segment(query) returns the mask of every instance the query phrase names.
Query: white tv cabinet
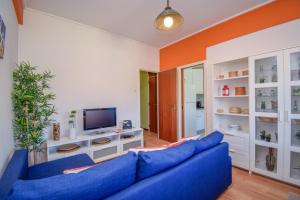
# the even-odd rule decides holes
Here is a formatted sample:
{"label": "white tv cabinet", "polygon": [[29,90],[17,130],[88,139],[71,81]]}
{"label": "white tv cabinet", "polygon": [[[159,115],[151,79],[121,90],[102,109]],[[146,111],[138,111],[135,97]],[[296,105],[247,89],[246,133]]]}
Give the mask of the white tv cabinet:
{"label": "white tv cabinet", "polygon": [[[117,132],[113,131],[100,134],[93,133],[78,135],[77,138],[72,140],[68,137],[62,137],[59,141],[55,141],[52,139],[47,141],[47,157],[48,161],[66,157],[79,154],[84,153],[88,154],[95,162],[99,162],[113,158],[121,155],[127,153],[130,148],[139,147],[143,147],[144,143],[143,130],[140,128],[134,128],[132,129],[124,130]],[[58,147],[68,144],[77,144],[81,147],[75,151],[64,153],[58,153],[57,151]],[[110,138],[111,142],[106,144],[100,145],[94,145],[92,141],[100,138]],[[134,135],[134,137],[126,139],[121,138],[123,137],[121,136],[126,134],[130,134]]]}

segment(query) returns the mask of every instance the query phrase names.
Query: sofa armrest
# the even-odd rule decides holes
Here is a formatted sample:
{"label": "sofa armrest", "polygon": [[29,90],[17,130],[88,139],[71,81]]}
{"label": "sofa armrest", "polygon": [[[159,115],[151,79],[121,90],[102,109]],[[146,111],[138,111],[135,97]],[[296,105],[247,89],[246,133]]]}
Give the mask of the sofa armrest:
{"label": "sofa armrest", "polygon": [[28,151],[26,150],[16,150],[13,155],[6,168],[0,180],[0,199],[3,199],[8,195],[11,188],[15,182],[19,179],[25,179],[27,178],[28,166]]}

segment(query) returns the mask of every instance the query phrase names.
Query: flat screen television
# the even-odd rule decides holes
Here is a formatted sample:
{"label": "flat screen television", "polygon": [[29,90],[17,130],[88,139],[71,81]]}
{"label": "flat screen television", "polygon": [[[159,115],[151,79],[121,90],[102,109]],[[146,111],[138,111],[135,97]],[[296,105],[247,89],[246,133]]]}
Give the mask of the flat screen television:
{"label": "flat screen television", "polygon": [[83,110],[83,114],[84,130],[92,130],[105,128],[114,127],[116,126],[116,108],[99,108],[95,109],[85,109]]}

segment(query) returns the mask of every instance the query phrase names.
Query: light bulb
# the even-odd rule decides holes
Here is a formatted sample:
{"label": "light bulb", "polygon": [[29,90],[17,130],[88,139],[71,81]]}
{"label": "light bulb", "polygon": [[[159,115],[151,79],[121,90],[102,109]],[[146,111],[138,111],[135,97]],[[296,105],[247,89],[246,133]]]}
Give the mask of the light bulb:
{"label": "light bulb", "polygon": [[172,17],[168,16],[166,17],[165,17],[163,22],[165,27],[169,28],[173,26],[174,21]]}

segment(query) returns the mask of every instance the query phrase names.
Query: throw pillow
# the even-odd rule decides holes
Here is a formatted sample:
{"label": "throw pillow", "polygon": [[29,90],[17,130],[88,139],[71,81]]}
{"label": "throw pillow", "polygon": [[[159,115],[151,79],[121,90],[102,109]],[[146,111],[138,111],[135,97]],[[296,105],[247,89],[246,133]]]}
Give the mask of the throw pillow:
{"label": "throw pillow", "polygon": [[224,136],[221,132],[217,131],[214,131],[214,132],[200,139],[196,140],[191,140],[191,141],[195,146],[195,153],[199,153],[206,150],[211,148],[217,145],[222,141]]}
{"label": "throw pillow", "polygon": [[184,142],[186,143],[180,145],[163,150],[147,152],[142,151],[138,153],[137,174],[137,180],[141,180],[159,173],[165,170],[177,165],[181,163],[192,156],[193,156],[195,150],[195,146],[190,142]]}

